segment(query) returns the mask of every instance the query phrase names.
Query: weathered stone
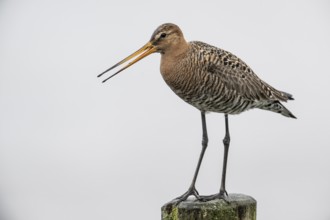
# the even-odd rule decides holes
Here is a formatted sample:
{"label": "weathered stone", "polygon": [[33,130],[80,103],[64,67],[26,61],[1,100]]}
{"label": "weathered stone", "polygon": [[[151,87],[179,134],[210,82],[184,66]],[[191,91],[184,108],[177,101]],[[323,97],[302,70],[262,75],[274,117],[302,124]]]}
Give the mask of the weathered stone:
{"label": "weathered stone", "polygon": [[229,194],[227,202],[223,200],[219,199],[212,200],[207,202],[202,202],[194,200],[188,200],[177,204],[173,201],[166,204],[162,207],[162,220],[256,220],[256,200],[249,196],[241,194]]}

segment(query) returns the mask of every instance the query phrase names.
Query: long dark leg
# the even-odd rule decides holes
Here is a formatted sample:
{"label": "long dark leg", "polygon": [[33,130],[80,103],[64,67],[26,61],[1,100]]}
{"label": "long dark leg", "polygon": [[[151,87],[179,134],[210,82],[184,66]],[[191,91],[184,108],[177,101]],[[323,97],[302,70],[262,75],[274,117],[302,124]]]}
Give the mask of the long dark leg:
{"label": "long dark leg", "polygon": [[224,148],[224,152],[223,167],[222,174],[221,185],[219,193],[213,195],[207,196],[202,196],[201,195],[200,200],[205,201],[207,201],[215,199],[223,199],[227,202],[226,198],[228,195],[225,185],[226,181],[226,173],[227,165],[228,153],[230,141],[229,129],[228,122],[228,116],[229,115],[225,114],[225,129],[226,131],[225,136],[223,140]]}
{"label": "long dark leg", "polygon": [[229,115],[225,114],[225,127],[226,131],[225,136],[223,140],[224,148],[224,153],[223,166],[222,175],[220,191],[220,195],[228,195],[225,185],[226,181],[226,175],[227,165],[228,153],[230,141],[229,127],[228,124],[228,116]]}
{"label": "long dark leg", "polygon": [[201,111],[202,125],[203,134],[202,139],[202,149],[194,175],[192,182],[187,192],[185,193],[181,196],[175,199],[179,202],[186,200],[190,195],[194,195],[198,200],[200,198],[199,195],[198,191],[196,190],[195,185],[200,168],[208,143],[208,138],[206,124],[205,113]]}

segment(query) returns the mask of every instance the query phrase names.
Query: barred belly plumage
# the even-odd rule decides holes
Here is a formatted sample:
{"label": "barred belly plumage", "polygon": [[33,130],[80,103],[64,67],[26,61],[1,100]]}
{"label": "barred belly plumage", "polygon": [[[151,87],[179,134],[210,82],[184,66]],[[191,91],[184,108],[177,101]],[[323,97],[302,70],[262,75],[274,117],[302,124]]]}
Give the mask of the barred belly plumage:
{"label": "barred belly plumage", "polygon": [[[288,93],[282,92],[275,89],[259,79],[245,63],[231,53],[204,43],[195,41],[189,43],[188,51],[171,62],[162,57],[162,64],[167,63],[167,67],[161,67],[162,76],[171,89],[181,98],[188,103],[200,110],[206,112],[216,112],[230,114],[238,114],[249,109],[258,108],[277,112],[290,117],[292,114],[278,101],[285,101],[293,98]],[[273,108],[275,103],[278,108]]]}

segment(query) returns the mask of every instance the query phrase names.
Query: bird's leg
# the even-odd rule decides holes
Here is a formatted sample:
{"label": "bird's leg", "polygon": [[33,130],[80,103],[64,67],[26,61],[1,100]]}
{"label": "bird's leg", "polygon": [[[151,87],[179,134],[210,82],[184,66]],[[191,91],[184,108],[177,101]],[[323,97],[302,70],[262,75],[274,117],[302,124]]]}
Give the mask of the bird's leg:
{"label": "bird's leg", "polygon": [[226,175],[227,165],[228,153],[230,141],[229,129],[228,122],[228,116],[229,115],[225,114],[225,126],[226,131],[225,136],[223,140],[224,148],[224,155],[223,166],[222,177],[220,191],[220,195],[224,196],[228,196],[225,185],[226,181]]}
{"label": "bird's leg", "polygon": [[199,194],[195,187],[195,185],[199,171],[204,155],[208,144],[208,138],[206,125],[205,112],[201,112],[202,124],[203,135],[202,138],[202,148],[198,162],[194,175],[192,182],[187,192],[180,196],[175,199],[176,201],[176,203],[181,203],[179,202],[186,200],[190,195],[194,195],[199,201],[200,197]]}
{"label": "bird's leg", "polygon": [[202,201],[209,201],[215,199],[222,199],[228,202],[226,198],[227,198],[228,194],[226,190],[226,184],[225,186],[226,180],[226,173],[227,165],[228,153],[230,141],[229,129],[228,122],[228,116],[229,115],[225,114],[225,129],[226,131],[225,136],[223,140],[224,148],[224,153],[223,166],[221,183],[220,190],[218,194],[207,196],[202,196],[200,197]]}

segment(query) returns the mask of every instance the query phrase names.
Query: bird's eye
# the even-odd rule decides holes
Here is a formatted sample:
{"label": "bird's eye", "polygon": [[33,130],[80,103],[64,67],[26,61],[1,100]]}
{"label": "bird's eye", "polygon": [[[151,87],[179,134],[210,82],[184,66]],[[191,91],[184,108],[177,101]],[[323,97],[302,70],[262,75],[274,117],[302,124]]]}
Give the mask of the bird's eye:
{"label": "bird's eye", "polygon": [[162,33],[160,36],[160,38],[165,38],[167,36],[166,33]]}

